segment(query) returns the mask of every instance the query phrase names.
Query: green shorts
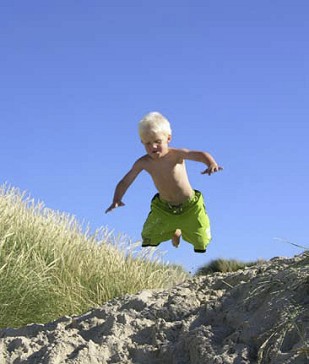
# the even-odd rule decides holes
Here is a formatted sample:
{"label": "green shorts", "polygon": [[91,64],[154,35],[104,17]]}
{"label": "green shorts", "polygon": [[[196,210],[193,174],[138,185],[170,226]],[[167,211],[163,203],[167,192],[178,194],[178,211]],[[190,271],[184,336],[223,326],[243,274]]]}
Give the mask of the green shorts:
{"label": "green shorts", "polygon": [[183,239],[192,244],[196,252],[204,252],[211,239],[210,223],[205,208],[204,200],[201,192],[196,190],[194,196],[186,201],[182,204],[177,206],[172,206],[166,201],[160,199],[158,194],[155,195],[151,202],[151,210],[144,224],[142,232],[142,238],[143,240],[142,247],[152,246],[156,246],[163,242],[171,239],[177,229],[181,230]]}

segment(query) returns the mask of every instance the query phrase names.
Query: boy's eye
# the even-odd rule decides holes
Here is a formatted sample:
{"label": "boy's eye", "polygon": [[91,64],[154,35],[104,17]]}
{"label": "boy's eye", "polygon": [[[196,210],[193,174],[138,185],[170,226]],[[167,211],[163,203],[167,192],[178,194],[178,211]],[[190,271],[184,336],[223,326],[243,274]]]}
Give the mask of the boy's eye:
{"label": "boy's eye", "polygon": [[150,145],[156,144],[161,145],[162,144],[162,140],[156,140],[152,142],[150,142],[144,143],[148,146],[152,146]]}

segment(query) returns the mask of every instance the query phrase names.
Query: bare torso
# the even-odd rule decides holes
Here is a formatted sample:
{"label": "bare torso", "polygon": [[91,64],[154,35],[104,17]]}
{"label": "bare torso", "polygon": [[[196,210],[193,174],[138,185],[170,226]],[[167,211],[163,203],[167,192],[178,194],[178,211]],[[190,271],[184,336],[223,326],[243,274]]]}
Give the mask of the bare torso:
{"label": "bare torso", "polygon": [[165,140],[152,140],[152,137],[148,140],[143,141],[147,154],[137,160],[129,171],[119,182],[116,187],[112,203],[105,212],[108,212],[119,206],[124,206],[122,198],[129,187],[142,170],[146,170],[151,176],[162,200],[168,201],[171,205],[179,205],[195,194],[188,179],[185,164],[185,160],[189,160],[203,163],[208,167],[200,173],[210,175],[223,169],[219,166],[211,155],[207,152],[190,150],[183,148],[182,149],[168,148],[168,144],[170,141],[170,137]]}
{"label": "bare torso", "polygon": [[174,205],[177,205],[182,203],[193,195],[193,190],[188,179],[185,163],[185,160],[181,158],[180,154],[176,149],[170,148],[168,153],[164,156],[158,159],[153,159],[148,155],[143,156],[141,159],[143,169],[147,171],[151,176],[162,200],[165,200]]}

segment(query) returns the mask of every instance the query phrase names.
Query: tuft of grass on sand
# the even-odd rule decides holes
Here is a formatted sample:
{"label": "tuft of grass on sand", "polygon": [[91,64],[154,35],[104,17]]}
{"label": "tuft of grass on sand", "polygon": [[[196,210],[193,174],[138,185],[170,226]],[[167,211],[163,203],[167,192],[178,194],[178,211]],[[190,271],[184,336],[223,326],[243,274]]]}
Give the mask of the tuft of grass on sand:
{"label": "tuft of grass on sand", "polygon": [[217,260],[213,260],[209,263],[204,266],[199,268],[196,273],[197,276],[212,274],[217,272],[226,273],[230,272],[234,272],[240,269],[244,269],[244,268],[253,266],[257,264],[261,264],[263,262],[262,260],[258,260],[254,262],[243,262],[238,260],[232,259],[215,259]]}
{"label": "tuft of grass on sand", "polygon": [[0,327],[17,327],[32,323],[45,323],[65,315],[78,315],[111,299],[129,293],[133,294],[143,289],[166,288],[185,280],[188,276],[182,267],[165,264],[151,249],[139,253],[135,245],[120,237],[115,238],[104,227],[91,234],[89,227],[84,229],[73,216],[46,208],[43,203],[35,201],[17,189],[3,185],[0,190]]}

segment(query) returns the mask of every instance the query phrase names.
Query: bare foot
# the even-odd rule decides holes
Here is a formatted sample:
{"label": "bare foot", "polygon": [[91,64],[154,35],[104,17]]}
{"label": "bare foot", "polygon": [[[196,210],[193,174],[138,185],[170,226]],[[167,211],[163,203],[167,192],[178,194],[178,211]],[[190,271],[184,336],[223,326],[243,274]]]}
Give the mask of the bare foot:
{"label": "bare foot", "polygon": [[178,247],[180,243],[181,231],[180,229],[177,229],[174,234],[172,238],[172,245],[177,248]]}

